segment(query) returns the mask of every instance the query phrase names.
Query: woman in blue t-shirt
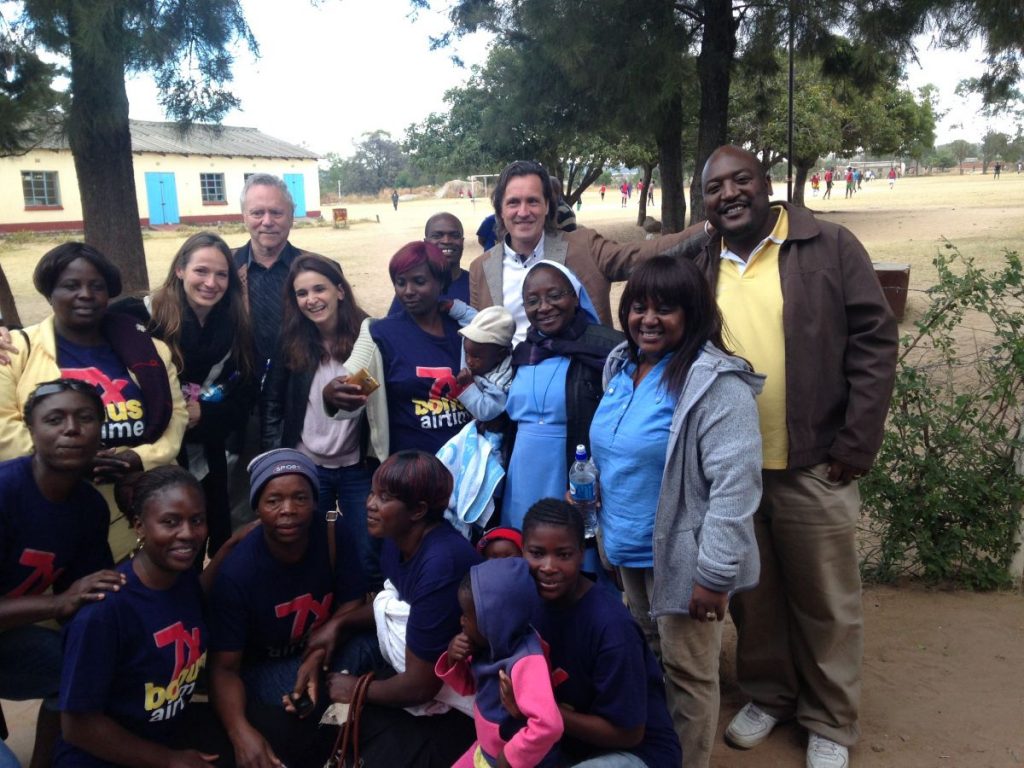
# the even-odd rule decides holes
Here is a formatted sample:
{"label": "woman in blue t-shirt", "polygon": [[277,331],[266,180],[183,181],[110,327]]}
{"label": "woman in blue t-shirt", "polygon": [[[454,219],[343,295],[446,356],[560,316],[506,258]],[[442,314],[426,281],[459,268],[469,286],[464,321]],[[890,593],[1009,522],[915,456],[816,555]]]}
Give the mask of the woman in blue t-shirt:
{"label": "woman in blue t-shirt", "polygon": [[107,311],[109,300],[121,292],[121,278],[117,267],[93,246],[69,241],[45,253],[32,275],[35,288],[48,299],[54,313],[42,322],[12,335],[17,352],[11,355],[10,364],[0,366],[0,460],[29,454],[31,439],[20,412],[31,391],[40,382],[62,377],[83,380],[98,387],[106,410],[101,435],[104,447],[93,460],[91,478],[104,495],[112,511],[109,539],[115,560],[125,557],[131,549],[130,532],[115,513],[111,490],[113,482],[129,473],[173,462],[179,452],[188,417],[169,347],[149,335],[133,317]]}
{"label": "woman in blue t-shirt", "polygon": [[105,768],[112,766],[164,765],[185,768],[206,768],[217,756],[173,746],[197,737],[189,713],[197,677],[205,663],[207,642],[200,586],[195,562],[202,552],[207,533],[203,492],[197,480],[183,468],[174,465],[156,468],[142,475],[135,484],[132,504],[134,533],[139,537],[135,556],[118,569],[125,579],[124,587],[81,609],[66,630],[65,654],[60,693],[62,736],[54,763],[55,768]]}
{"label": "woman in blue t-shirt", "polygon": [[104,417],[103,404],[95,388],[81,381],[62,379],[38,385],[26,401],[24,417],[34,444],[32,455],[0,463],[0,698],[17,700],[44,699],[37,721],[36,750],[32,765],[51,765],[53,746],[59,733],[59,714],[56,708],[62,660],[60,631],[38,622],[69,620],[83,605],[103,599],[125,582],[115,570],[107,541],[108,513],[104,500],[86,481],[100,443],[100,429]]}
{"label": "woman in blue t-shirt", "polygon": [[365,405],[369,405],[370,439],[374,454],[381,459],[399,450],[419,450],[435,453],[473,418],[457,398],[461,389],[456,380],[461,367],[462,337],[458,334],[459,324],[448,312],[463,314],[463,321],[475,313],[460,302],[440,302],[439,298],[450,282],[450,265],[440,250],[434,243],[415,241],[400,248],[389,262],[389,272],[403,312],[386,318],[365,322],[346,366],[352,372],[366,367],[382,386],[368,398],[358,387],[338,378],[322,393],[332,413],[338,408],[341,417]]}
{"label": "woman in blue t-shirt", "polygon": [[[451,474],[435,456],[419,451],[401,451],[388,458],[374,474],[372,491],[367,503],[367,522],[371,535],[383,539],[381,565],[386,584],[372,605],[357,611],[365,626],[375,627],[383,656],[395,673],[390,676],[381,675],[368,686],[361,725],[361,756],[368,768],[447,768],[466,751],[475,738],[470,706],[434,676],[434,663],[460,629],[459,584],[472,565],[481,561],[473,546],[443,518],[453,484]],[[351,701],[357,677],[337,673],[329,678],[331,700],[341,702]]]}
{"label": "woman in blue t-shirt", "polygon": [[341,270],[333,261],[308,253],[293,260],[287,280],[288,291],[278,349],[267,376],[262,395],[262,442],[264,451],[282,447],[297,449],[315,462],[319,479],[318,511],[321,516],[339,506],[346,537],[353,543],[371,587],[379,587],[379,543],[369,537],[366,528],[365,504],[376,459],[367,455],[366,415],[358,419],[336,419],[327,413],[323,395],[324,387],[357,371],[345,367],[365,315]]}
{"label": "woman in blue t-shirt", "polygon": [[[581,574],[584,551],[584,528],[580,512],[563,500],[543,499],[531,507],[523,521],[523,550],[544,605],[536,627],[550,647],[550,662],[555,695],[563,717],[564,735],[559,749],[569,764],[581,768],[658,768],[681,765],[681,750],[667,709],[661,671],[640,630],[620,601]],[[502,701],[513,715],[519,715],[511,682],[506,678],[502,684]]]}
{"label": "woman in blue t-shirt", "polygon": [[298,719],[285,712],[306,693],[316,705],[321,669],[331,668],[363,671],[376,663],[375,639],[350,621],[356,609],[365,603],[365,582],[353,548],[340,522],[328,522],[316,515],[318,479],[315,463],[295,449],[278,449],[257,456],[249,466],[251,504],[261,522],[226,554],[215,576],[210,601],[211,645],[210,684],[212,701],[229,737],[239,765],[272,766],[280,758],[289,765],[311,765],[316,758],[304,750],[313,749],[317,717]]}
{"label": "woman in blue t-shirt", "polygon": [[164,283],[145,299],[130,297],[115,302],[110,310],[136,315],[152,334],[170,347],[188,414],[188,425],[177,461],[201,480],[206,495],[210,536],[208,552],[211,558],[231,536],[225,441],[241,425],[256,396],[253,370],[252,335],[243,287],[227,243],[213,232],[200,232],[188,237],[175,255]]}

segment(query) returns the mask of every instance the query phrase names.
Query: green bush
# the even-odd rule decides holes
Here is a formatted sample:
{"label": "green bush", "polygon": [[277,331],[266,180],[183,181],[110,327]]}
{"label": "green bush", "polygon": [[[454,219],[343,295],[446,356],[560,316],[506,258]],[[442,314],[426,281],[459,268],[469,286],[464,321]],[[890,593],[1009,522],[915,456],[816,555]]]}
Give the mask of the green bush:
{"label": "green bush", "polygon": [[912,333],[902,337],[895,388],[884,440],[875,468],[862,483],[867,529],[864,533],[863,573],[869,580],[888,581],[909,573],[931,581],[982,589],[998,588],[1010,584],[1009,566],[1016,550],[1015,535],[1020,526],[1024,481],[1015,471],[1014,459],[1021,446],[1021,397],[1024,384],[1024,274],[1018,253],[1006,252],[1000,269],[986,273],[951,245],[933,261],[939,273],[938,283],[927,292],[931,302]]}

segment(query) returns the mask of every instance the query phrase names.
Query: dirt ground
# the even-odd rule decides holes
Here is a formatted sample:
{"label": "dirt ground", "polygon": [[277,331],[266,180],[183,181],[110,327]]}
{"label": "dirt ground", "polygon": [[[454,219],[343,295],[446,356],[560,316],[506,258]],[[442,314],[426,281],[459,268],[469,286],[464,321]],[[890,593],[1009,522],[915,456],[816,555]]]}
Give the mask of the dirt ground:
{"label": "dirt ground", "polygon": [[[850,756],[859,768],[1007,768],[1024,766],[1024,597],[1019,593],[981,594],[931,589],[912,583],[898,587],[866,587],[864,594],[866,636],[861,740]],[[863,241],[875,260],[911,264],[911,289],[904,329],[925,305],[923,293],[935,275],[929,261],[946,238],[980,263],[997,263],[1004,248],[1019,249],[1024,239],[1024,175],[1004,174],[999,182],[981,175],[901,179],[892,191],[883,179],[870,182],[851,200],[806,198],[807,205],[821,217],[846,225]],[[397,212],[385,201],[347,205],[351,227],[337,230],[327,225],[298,225],[291,235],[295,244],[340,260],[362,305],[372,314],[382,314],[392,295],[386,272],[387,259],[402,243],[422,237],[422,223],[434,212],[447,209],[460,217],[468,230],[464,266],[481,252],[473,233],[488,211],[485,201],[420,199],[401,203]],[[40,255],[58,241],[37,238],[0,243],[0,261],[13,287],[25,323],[42,318],[48,309],[31,286],[31,272]],[[720,740],[711,759],[713,768],[803,765],[803,734],[795,724],[786,724],[756,751],[742,752],[729,749]],[[620,209],[618,195],[609,191],[603,204],[596,191],[586,194],[577,221],[619,241],[643,237],[634,223],[636,198],[628,209]],[[146,248],[152,283],[162,281],[173,253],[188,233],[147,233]],[[36,704],[2,704],[13,732],[9,744],[27,765]],[[735,682],[732,660],[734,636],[729,627],[723,655],[721,731],[744,702]],[[247,237],[238,226],[224,233],[231,246],[241,245]]]}

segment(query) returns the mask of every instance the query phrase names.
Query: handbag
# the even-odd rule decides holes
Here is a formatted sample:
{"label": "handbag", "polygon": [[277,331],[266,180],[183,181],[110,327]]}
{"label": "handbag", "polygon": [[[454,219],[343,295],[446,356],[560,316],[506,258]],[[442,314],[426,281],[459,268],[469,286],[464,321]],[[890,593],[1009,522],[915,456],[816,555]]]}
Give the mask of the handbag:
{"label": "handbag", "polygon": [[347,714],[333,745],[331,755],[323,768],[361,768],[363,764],[359,751],[359,730],[360,718],[370,684],[374,677],[373,671],[358,677]]}

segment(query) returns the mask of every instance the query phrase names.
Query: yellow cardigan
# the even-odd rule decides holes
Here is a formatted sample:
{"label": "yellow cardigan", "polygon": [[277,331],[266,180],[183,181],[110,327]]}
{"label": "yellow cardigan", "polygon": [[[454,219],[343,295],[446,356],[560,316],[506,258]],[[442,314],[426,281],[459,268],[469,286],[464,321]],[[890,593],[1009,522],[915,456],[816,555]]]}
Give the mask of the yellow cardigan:
{"label": "yellow cardigan", "polygon": [[[60,372],[56,359],[56,342],[53,315],[39,323],[24,330],[32,347],[28,352],[22,332],[11,332],[12,340],[18,349],[9,366],[0,366],[0,461],[31,454],[32,440],[23,418],[23,406],[31,393],[39,383],[60,378]],[[140,458],[145,470],[173,463],[179,451],[188,421],[188,417],[176,369],[172,361],[169,348],[161,341],[154,339],[154,344],[167,372],[172,400],[172,414],[164,434],[155,442],[130,447]],[[111,512],[111,528],[108,538],[116,562],[129,554],[135,542],[135,534],[124,520],[113,500],[113,487],[110,483],[96,486],[106,500]]]}

